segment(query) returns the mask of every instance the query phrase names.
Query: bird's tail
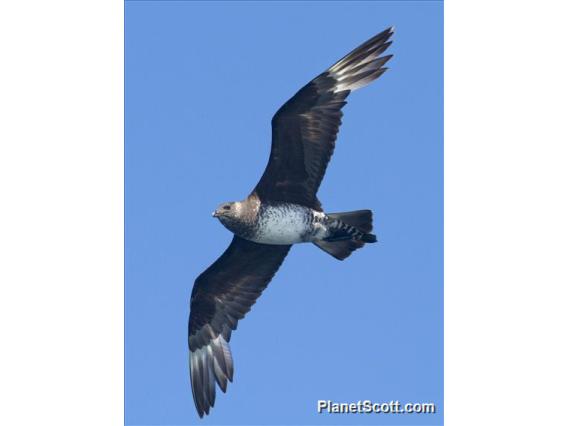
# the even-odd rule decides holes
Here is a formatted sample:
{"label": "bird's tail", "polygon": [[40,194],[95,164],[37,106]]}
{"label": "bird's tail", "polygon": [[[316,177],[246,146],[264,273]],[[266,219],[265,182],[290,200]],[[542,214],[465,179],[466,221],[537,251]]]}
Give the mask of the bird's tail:
{"label": "bird's tail", "polygon": [[346,258],[354,251],[364,246],[365,243],[372,243],[377,242],[376,236],[370,233],[372,230],[372,211],[368,210],[358,210],[358,211],[335,213],[326,214],[329,219],[328,228],[333,231],[331,236],[323,240],[315,241],[314,244],[337,259],[342,261]]}

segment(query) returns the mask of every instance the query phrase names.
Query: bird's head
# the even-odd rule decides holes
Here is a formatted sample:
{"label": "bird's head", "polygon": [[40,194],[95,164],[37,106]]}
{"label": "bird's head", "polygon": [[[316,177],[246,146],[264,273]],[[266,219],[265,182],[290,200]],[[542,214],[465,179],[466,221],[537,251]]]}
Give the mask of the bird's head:
{"label": "bird's head", "polygon": [[218,207],[213,213],[213,217],[217,218],[224,226],[232,232],[238,234],[246,221],[244,217],[245,213],[242,202],[225,202],[218,206]]}
{"label": "bird's head", "polygon": [[212,215],[216,218],[228,229],[236,235],[240,235],[251,227],[257,218],[260,207],[260,200],[254,196],[250,196],[242,201],[226,202],[219,205]]}
{"label": "bird's head", "polygon": [[212,215],[213,217],[218,218],[222,223],[230,221],[238,220],[239,216],[241,210],[239,202],[226,202],[219,205]]}

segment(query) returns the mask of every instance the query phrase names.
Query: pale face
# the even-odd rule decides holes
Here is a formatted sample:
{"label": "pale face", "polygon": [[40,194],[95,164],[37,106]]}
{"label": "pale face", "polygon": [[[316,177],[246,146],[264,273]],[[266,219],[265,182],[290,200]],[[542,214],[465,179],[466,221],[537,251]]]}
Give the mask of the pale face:
{"label": "pale face", "polygon": [[213,213],[213,217],[215,217],[222,221],[225,219],[231,220],[235,220],[239,219],[242,209],[241,202],[227,202],[220,204],[217,208]]}
{"label": "pale face", "polygon": [[221,223],[228,229],[235,233],[237,233],[243,222],[242,218],[243,208],[241,202],[226,202],[219,205],[217,209],[213,213],[213,217],[218,218]]}

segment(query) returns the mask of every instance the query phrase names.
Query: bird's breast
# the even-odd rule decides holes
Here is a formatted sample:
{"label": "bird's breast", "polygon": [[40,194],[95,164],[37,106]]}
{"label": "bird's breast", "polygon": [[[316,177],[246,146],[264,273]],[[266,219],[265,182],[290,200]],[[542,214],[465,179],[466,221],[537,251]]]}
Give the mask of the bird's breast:
{"label": "bird's breast", "polygon": [[312,210],[306,207],[292,204],[278,204],[280,205],[266,206],[261,208],[259,214],[259,219],[257,225],[257,231],[252,239],[255,242],[267,244],[286,245],[304,242],[311,240],[311,234],[313,230],[313,215]]}

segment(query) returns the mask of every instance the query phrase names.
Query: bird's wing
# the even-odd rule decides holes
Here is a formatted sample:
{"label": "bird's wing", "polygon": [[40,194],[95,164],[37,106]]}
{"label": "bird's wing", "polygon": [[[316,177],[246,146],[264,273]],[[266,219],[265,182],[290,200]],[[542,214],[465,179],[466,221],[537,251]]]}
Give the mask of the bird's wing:
{"label": "bird's wing", "polygon": [[288,253],[290,246],[258,244],[235,236],[226,251],[206,270],[196,279],[191,296],[188,337],[190,352],[190,372],[193,397],[199,415],[208,414],[215,401],[215,380],[224,393],[226,390],[228,381],[232,381],[233,371],[233,361],[228,343],[230,339],[232,330],[236,329],[238,320],[243,318],[269,283]]}
{"label": "bird's wing", "polygon": [[364,43],[314,79],[301,89],[277,111],[272,120],[272,144],[270,158],[265,171],[254,191],[262,201],[275,201],[297,203],[321,210],[316,194],[334,149],[342,115],[341,109],[346,103],[346,99],[350,92],[366,85],[375,80],[386,71],[385,64],[393,55],[380,56],[391,44],[390,38],[394,29],[389,28]]}

